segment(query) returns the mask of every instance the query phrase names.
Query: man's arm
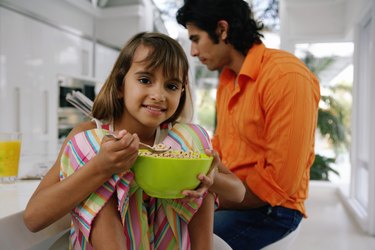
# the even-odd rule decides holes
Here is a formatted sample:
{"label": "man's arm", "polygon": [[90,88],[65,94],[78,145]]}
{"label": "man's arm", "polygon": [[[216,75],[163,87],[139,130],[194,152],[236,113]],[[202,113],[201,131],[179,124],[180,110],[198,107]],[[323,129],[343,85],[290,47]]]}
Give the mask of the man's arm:
{"label": "man's arm", "polygon": [[220,210],[221,209],[246,209],[260,207],[266,205],[267,205],[267,203],[263,201],[255,195],[247,185],[244,181],[244,185],[246,188],[245,196],[242,202],[239,203],[228,200],[227,200],[219,195]]}

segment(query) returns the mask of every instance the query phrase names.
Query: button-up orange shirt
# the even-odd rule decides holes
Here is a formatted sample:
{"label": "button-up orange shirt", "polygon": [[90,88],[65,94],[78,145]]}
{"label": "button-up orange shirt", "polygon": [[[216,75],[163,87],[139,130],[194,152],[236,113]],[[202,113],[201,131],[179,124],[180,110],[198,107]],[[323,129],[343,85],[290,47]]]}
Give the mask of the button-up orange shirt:
{"label": "button-up orange shirt", "polygon": [[221,74],[217,94],[217,127],[213,140],[213,146],[219,153],[223,163],[241,179],[246,182],[248,186],[259,198],[273,206],[282,206],[298,210],[306,216],[304,202],[308,193],[309,171],[314,159],[314,138],[317,121],[317,113],[320,96],[319,82],[302,61],[286,51],[267,49],[262,43],[252,47],[247,55],[239,73],[236,85],[236,74],[226,67]]}

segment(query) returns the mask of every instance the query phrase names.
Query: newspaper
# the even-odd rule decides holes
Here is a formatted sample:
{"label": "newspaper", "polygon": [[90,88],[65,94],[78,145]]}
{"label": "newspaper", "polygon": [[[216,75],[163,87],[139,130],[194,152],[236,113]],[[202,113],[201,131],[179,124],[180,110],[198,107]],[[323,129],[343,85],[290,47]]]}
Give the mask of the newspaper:
{"label": "newspaper", "polygon": [[73,91],[72,93],[68,93],[66,97],[66,100],[85,115],[90,118],[93,118],[92,115],[91,111],[93,106],[93,101],[91,100],[82,93],[79,91]]}

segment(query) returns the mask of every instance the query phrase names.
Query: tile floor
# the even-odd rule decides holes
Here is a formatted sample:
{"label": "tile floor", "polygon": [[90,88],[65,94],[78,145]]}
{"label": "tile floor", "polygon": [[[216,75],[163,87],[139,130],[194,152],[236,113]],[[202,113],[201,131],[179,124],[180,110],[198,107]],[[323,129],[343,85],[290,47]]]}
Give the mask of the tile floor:
{"label": "tile floor", "polygon": [[375,237],[365,234],[356,223],[342,204],[338,195],[337,188],[335,185],[328,185],[317,182],[313,182],[310,187],[310,196],[306,204],[308,212],[308,218],[302,221],[300,232],[290,250],[375,250]]}

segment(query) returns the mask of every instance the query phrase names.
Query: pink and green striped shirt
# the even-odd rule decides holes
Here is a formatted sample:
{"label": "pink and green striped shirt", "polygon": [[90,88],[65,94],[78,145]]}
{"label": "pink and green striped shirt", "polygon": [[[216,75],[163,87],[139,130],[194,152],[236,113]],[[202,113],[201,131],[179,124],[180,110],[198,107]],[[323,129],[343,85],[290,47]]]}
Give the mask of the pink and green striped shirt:
{"label": "pink and green striped shirt", "polygon": [[[93,249],[88,240],[93,220],[100,210],[116,191],[119,212],[122,220],[124,233],[126,238],[127,249],[141,250],[146,249],[190,249],[190,243],[187,224],[201,205],[202,199],[197,199],[186,204],[177,199],[161,199],[147,196],[134,180],[134,174],[130,171],[121,176],[114,174],[110,179],[72,210],[72,223],[70,235],[70,248],[75,249]],[[82,167],[98,153],[103,135],[109,132],[109,126],[103,126],[103,129],[93,129],[76,134],[67,144],[61,159],[60,180],[62,180]],[[202,150],[206,148],[212,148],[209,136],[205,130],[198,125],[177,123],[169,131],[163,143],[177,150]]]}

